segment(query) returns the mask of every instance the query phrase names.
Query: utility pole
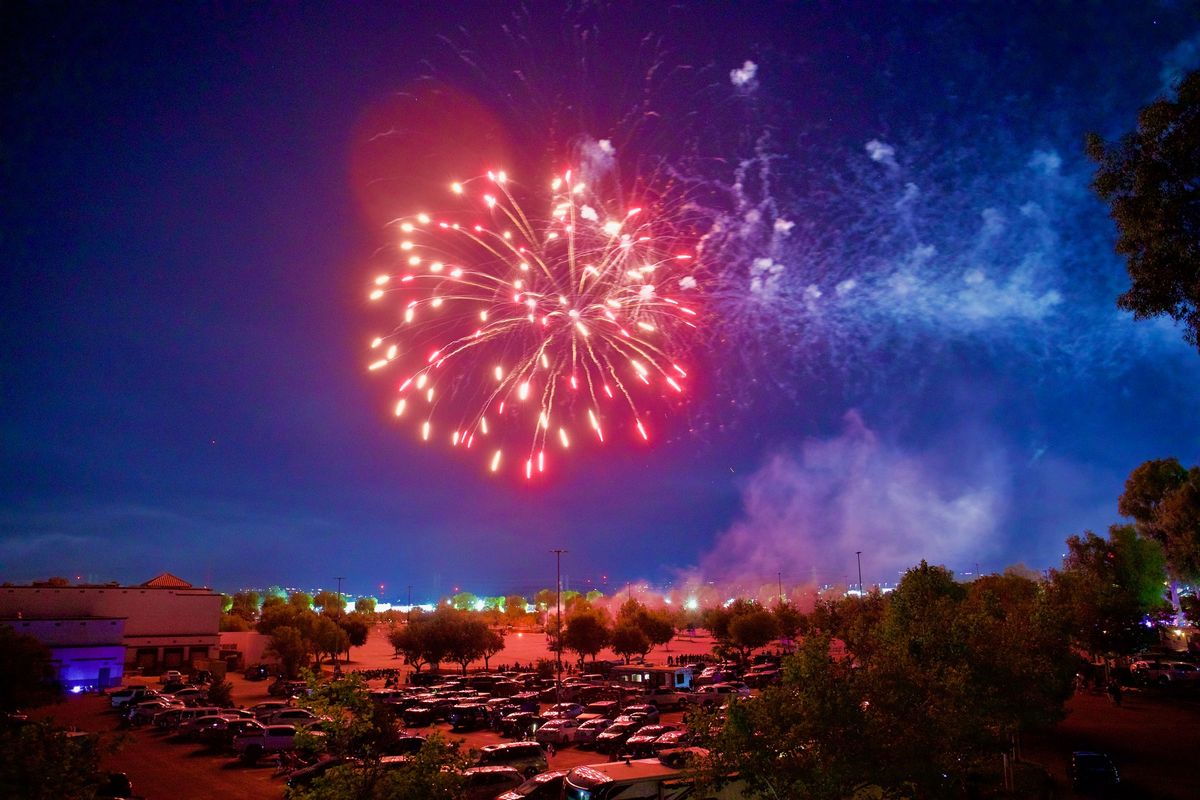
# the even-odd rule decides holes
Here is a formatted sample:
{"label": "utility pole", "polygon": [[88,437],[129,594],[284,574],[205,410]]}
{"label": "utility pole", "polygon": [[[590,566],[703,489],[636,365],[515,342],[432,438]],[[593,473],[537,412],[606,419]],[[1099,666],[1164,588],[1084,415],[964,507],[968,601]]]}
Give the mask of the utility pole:
{"label": "utility pole", "polygon": [[864,595],[863,589],[863,585],[861,563],[861,557],[862,551],[856,551],[856,555],[858,567],[858,578],[860,597]]}
{"label": "utility pole", "polygon": [[336,579],[338,583],[337,594],[339,602],[340,604],[343,600],[342,595],[342,582],[345,578],[339,575]]}
{"label": "utility pole", "polygon": [[563,632],[561,610],[561,555],[569,551],[563,549],[555,549],[551,550],[556,556],[556,598],[557,628],[556,667],[557,671],[556,694],[556,703],[561,702],[562,651],[563,647]]}
{"label": "utility pole", "polygon": [[408,602],[407,623],[411,625],[412,607],[412,585],[407,585],[408,595]]}
{"label": "utility pole", "polygon": [[777,577],[779,593],[779,600],[781,605],[783,605],[785,601],[782,586],[781,571],[777,573]]}

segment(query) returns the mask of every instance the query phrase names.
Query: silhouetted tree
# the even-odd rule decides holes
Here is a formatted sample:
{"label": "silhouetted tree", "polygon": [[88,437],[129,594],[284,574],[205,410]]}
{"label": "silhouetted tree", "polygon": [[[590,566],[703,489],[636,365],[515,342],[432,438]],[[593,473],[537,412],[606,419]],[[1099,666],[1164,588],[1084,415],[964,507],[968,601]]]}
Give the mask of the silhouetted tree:
{"label": "silhouetted tree", "polygon": [[1099,165],[1092,186],[1108,204],[1118,230],[1117,252],[1125,256],[1132,287],[1118,298],[1118,305],[1141,319],[1164,315],[1184,324],[1184,339],[1200,350],[1200,206],[1195,199],[1200,179],[1200,70],[1183,77],[1175,99],[1159,99],[1139,111],[1136,130],[1109,146],[1096,133],[1087,136],[1086,153]]}

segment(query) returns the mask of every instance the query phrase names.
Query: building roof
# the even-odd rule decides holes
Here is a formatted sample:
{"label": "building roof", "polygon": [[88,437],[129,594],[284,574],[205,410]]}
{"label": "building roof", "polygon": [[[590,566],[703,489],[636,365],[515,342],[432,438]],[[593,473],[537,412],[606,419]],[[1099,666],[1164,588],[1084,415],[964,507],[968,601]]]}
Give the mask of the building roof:
{"label": "building roof", "polygon": [[150,588],[163,588],[186,589],[193,588],[191,584],[176,576],[168,572],[164,572],[140,585],[143,587]]}

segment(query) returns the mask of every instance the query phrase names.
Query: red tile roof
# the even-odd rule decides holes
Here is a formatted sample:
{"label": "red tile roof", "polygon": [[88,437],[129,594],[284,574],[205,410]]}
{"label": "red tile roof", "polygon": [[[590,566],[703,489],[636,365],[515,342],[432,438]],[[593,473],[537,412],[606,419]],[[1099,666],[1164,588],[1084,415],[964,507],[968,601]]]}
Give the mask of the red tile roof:
{"label": "red tile roof", "polygon": [[140,585],[150,588],[173,588],[186,589],[193,588],[191,584],[176,576],[168,572],[164,572]]}

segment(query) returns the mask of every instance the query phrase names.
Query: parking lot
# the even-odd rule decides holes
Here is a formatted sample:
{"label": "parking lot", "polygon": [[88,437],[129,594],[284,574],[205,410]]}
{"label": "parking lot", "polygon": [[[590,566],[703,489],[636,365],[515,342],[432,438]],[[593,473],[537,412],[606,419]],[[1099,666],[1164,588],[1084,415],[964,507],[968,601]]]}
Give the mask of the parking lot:
{"label": "parking lot", "polygon": [[[283,794],[285,778],[272,758],[264,758],[256,765],[246,765],[231,754],[215,752],[202,745],[184,741],[149,726],[120,730],[108,696],[82,695],[68,697],[64,702],[41,710],[39,716],[51,716],[64,725],[102,734],[104,741],[121,745],[117,751],[105,757],[103,768],[129,774],[137,794],[150,800],[225,797],[278,800]],[[363,647],[354,649],[344,670],[394,669],[402,666],[386,641],[386,628],[379,627]],[[548,656],[543,635],[529,633],[509,635],[506,649],[491,662],[494,668],[498,662],[529,664]],[[239,674],[230,674],[235,705],[247,707],[273,698],[268,693],[269,681],[249,681]],[[450,739],[462,741],[466,749],[509,740],[487,730],[451,734],[449,723],[440,722],[412,731],[424,735],[436,731]],[[555,748],[548,760],[553,770],[606,760],[607,756],[573,746]],[[705,654],[712,646],[708,637],[684,637],[670,643],[670,649],[653,653],[650,658],[660,663],[684,653]],[[681,711],[663,713],[663,724],[682,724]],[[157,686],[157,678],[128,678],[125,684]],[[382,688],[383,679],[370,680],[371,688]]]}

